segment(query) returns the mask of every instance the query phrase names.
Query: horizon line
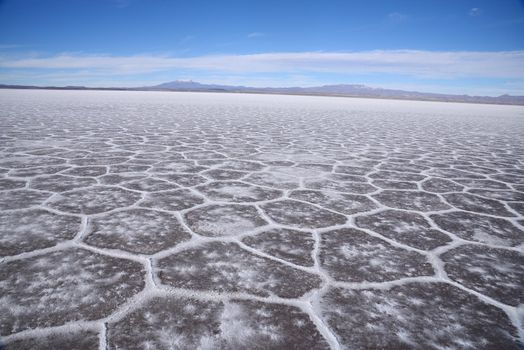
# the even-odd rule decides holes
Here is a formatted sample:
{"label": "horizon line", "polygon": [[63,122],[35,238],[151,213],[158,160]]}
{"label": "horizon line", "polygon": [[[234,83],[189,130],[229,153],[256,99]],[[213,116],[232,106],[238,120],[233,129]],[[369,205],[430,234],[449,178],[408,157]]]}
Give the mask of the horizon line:
{"label": "horizon line", "polygon": [[[183,92],[206,93],[236,93],[269,95],[327,97],[335,97],[358,98],[412,101],[459,103],[485,104],[502,105],[524,106],[524,96],[516,95],[482,96],[473,96],[465,94],[460,95],[455,94],[428,93],[417,91],[411,91],[375,88],[370,88],[378,90],[420,94],[423,96],[381,95],[361,95],[348,93],[293,91],[278,91],[280,89],[292,89],[301,87],[288,87],[274,88],[270,87],[260,88],[241,86],[247,90],[232,90],[205,88],[159,88],[158,85],[154,86],[134,87],[98,87],[76,86],[72,85],[66,86],[46,86],[26,85],[4,84],[0,83],[0,89],[9,90],[48,90],[89,91],[114,91],[159,92]],[[334,84],[315,87],[317,88],[333,86],[360,86],[369,87],[362,84]],[[203,84],[203,86],[210,85],[217,85],[234,88],[239,86],[232,86],[217,84]],[[263,91],[266,89],[275,89],[276,91]],[[502,98],[510,98],[513,100],[502,100]],[[174,82],[185,82],[176,79]],[[200,83],[193,81],[189,81],[193,83]]]}

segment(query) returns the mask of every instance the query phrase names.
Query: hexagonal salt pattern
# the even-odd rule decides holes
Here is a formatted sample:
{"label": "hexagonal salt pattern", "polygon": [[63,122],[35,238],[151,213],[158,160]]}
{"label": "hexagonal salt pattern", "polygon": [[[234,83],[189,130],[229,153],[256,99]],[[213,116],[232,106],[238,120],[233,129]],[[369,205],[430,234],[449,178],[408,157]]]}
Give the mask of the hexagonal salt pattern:
{"label": "hexagonal salt pattern", "polygon": [[524,244],[524,229],[520,228],[506,219],[502,218],[487,216],[466,212],[446,212],[448,213],[430,215],[434,222],[442,229],[454,234],[463,239],[489,244],[505,246],[518,246]]}
{"label": "hexagonal salt pattern", "polygon": [[80,231],[81,220],[79,217],[56,214],[42,209],[23,209],[25,210],[0,212],[0,256],[15,255],[24,252],[53,246],[62,241],[72,239]]}
{"label": "hexagonal salt pattern", "polygon": [[188,289],[209,290],[223,292],[246,292],[251,294],[264,296],[275,295],[285,298],[296,298],[311,290],[320,286],[321,279],[316,275],[306,272],[267,258],[246,251],[234,243],[210,242],[195,248],[189,249],[162,259],[158,263],[159,278],[164,284]]}
{"label": "hexagonal salt pattern", "polygon": [[521,252],[471,245],[463,245],[443,254],[441,258],[445,264],[444,267],[449,277],[467,287],[498,300],[506,304],[516,306],[524,303],[524,290],[523,286],[524,280],[524,254]]}
{"label": "hexagonal salt pattern", "polygon": [[466,193],[452,193],[450,194],[445,194],[444,196],[448,202],[457,208],[462,210],[494,215],[503,217],[507,217],[516,216],[516,215],[508,211],[504,204],[497,200],[485,198],[478,196]]}
{"label": "hexagonal salt pattern", "polygon": [[163,250],[182,242],[189,240],[192,236],[182,226],[172,214],[145,209],[129,209],[94,218],[91,223],[88,235],[84,240],[87,244],[103,248],[122,249],[133,253],[150,254]]}
{"label": "hexagonal salt pattern", "polygon": [[140,194],[123,189],[119,187],[99,186],[83,189],[57,194],[48,201],[47,205],[52,208],[60,211],[72,213],[95,214],[113,210],[118,208],[132,205],[141,198]]}
{"label": "hexagonal salt pattern", "polygon": [[385,190],[380,193],[373,196],[374,198],[386,206],[393,208],[418,211],[426,212],[429,211],[436,211],[449,209],[452,208],[441,199],[441,198],[434,194],[426,192],[416,191],[405,191]]}
{"label": "hexagonal salt pattern", "polygon": [[148,193],[142,201],[140,201],[139,205],[144,207],[169,211],[178,211],[191,208],[192,207],[203,203],[204,199],[200,196],[195,194],[187,189],[181,189],[179,190],[165,191],[153,193]]}
{"label": "hexagonal salt pattern", "polygon": [[197,190],[202,193],[208,198],[215,201],[240,202],[250,202],[270,200],[281,196],[282,195],[281,191],[270,189],[265,189],[261,187],[251,185],[240,182],[233,181],[227,182],[220,182],[216,181],[209,184],[196,187]]}
{"label": "hexagonal salt pattern", "polygon": [[338,288],[329,290],[321,299],[318,306],[323,318],[332,329],[344,349],[512,349],[516,350],[520,348],[516,330],[504,312],[496,307],[484,303],[476,297],[446,283],[410,283],[405,285],[395,286],[388,289],[350,289]]}
{"label": "hexagonal salt pattern", "polygon": [[185,219],[191,229],[200,235],[213,237],[224,236],[228,236],[242,234],[263,226],[267,223],[260,215],[254,206],[230,204],[226,205],[211,205],[200,207],[190,211],[185,214]]}
{"label": "hexagonal salt pattern", "polygon": [[383,240],[356,229],[341,229],[322,233],[319,257],[321,265],[326,272],[336,280],[350,282],[380,282],[408,277],[431,275],[435,272],[425,257],[418,252],[410,251],[394,246]]}
{"label": "hexagonal salt pattern", "polygon": [[1,264],[0,275],[0,333],[6,335],[37,327],[59,326],[71,321],[99,319],[108,315],[129,298],[141,290],[144,286],[143,276],[144,270],[140,263],[90,252],[84,249],[73,248],[53,252],[25,259],[6,262]]}
{"label": "hexagonal salt pattern", "polygon": [[242,242],[251,247],[265,253],[273,256],[293,263],[298,265],[309,266],[314,265],[313,252],[316,241],[311,233],[296,230],[286,229],[273,229],[261,233],[243,238]]}
{"label": "hexagonal salt pattern", "polygon": [[0,192],[0,210],[7,210],[22,209],[31,207],[39,205],[43,203],[46,199],[50,197],[51,193],[40,192],[31,190],[19,189],[10,191]]}
{"label": "hexagonal salt pattern", "polygon": [[163,349],[177,348],[182,349],[196,348],[201,349],[329,349],[328,345],[307,314],[293,306],[244,300],[210,301],[182,298],[167,297],[153,299],[146,305],[117,322],[108,326],[109,349],[144,349],[148,348]]}
{"label": "hexagonal salt pattern", "polygon": [[98,184],[93,178],[77,177],[61,175],[50,175],[48,176],[40,176],[33,179],[30,184],[30,188],[35,189],[47,191],[60,192],[68,191],[73,189],[92,186]]}
{"label": "hexagonal salt pattern", "polygon": [[346,217],[342,215],[305,203],[293,200],[282,200],[261,205],[262,207],[269,217],[276,222],[280,224],[294,226],[304,228],[318,228],[344,224],[346,221]]}
{"label": "hexagonal salt pattern", "polygon": [[372,210],[377,208],[373,201],[367,197],[359,195],[346,194],[332,191],[324,191],[299,190],[291,192],[290,197],[322,206],[329,209],[345,214],[349,215],[361,212]]}
{"label": "hexagonal salt pattern", "polygon": [[9,349],[373,349],[520,349],[523,334],[524,162],[524,120],[516,107],[332,98],[214,94],[69,91],[66,99],[61,91],[14,91],[0,90],[0,346]]}
{"label": "hexagonal salt pattern", "polygon": [[355,218],[356,225],[376,232],[395,241],[421,249],[430,250],[440,246],[448,244],[451,240],[446,234],[438,230],[432,228],[428,221],[420,214],[402,211],[392,210],[388,210],[373,214],[359,216]]}

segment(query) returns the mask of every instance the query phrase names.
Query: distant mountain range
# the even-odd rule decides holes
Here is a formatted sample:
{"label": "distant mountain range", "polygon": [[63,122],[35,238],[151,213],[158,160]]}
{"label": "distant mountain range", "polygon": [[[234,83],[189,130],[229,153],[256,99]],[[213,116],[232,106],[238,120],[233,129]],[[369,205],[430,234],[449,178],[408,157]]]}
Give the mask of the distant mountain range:
{"label": "distant mountain range", "polygon": [[130,88],[91,88],[80,86],[70,86],[60,87],[50,86],[44,87],[0,84],[0,88],[9,89],[43,89],[66,90],[118,90],[141,91],[184,91],[207,92],[252,93],[279,94],[302,95],[335,96],[413,100],[434,101],[457,102],[480,103],[518,105],[524,105],[524,96],[501,95],[495,97],[446,94],[399,90],[393,89],[373,88],[365,85],[355,84],[349,84],[327,85],[315,87],[292,87],[272,88],[270,87],[262,88],[242,86],[236,86],[213,84],[203,84],[192,81],[182,81],[178,80],[153,86]]}

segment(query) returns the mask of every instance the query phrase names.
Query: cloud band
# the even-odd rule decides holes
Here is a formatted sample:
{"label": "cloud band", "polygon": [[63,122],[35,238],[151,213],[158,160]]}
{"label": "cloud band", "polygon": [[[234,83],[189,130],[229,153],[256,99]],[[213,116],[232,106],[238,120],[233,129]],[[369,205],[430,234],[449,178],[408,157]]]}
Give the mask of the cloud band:
{"label": "cloud band", "polygon": [[376,50],[374,51],[346,52],[294,52],[229,55],[213,55],[190,57],[178,57],[151,55],[118,56],[104,55],[62,54],[45,57],[16,58],[0,57],[0,67],[6,69],[84,70],[88,69],[109,71],[122,74],[134,74],[176,69],[202,70],[207,71],[240,73],[313,72],[356,74],[380,73],[385,74],[398,74],[423,78],[462,78],[466,77],[524,79],[524,51],[503,51],[495,52],[396,50]]}

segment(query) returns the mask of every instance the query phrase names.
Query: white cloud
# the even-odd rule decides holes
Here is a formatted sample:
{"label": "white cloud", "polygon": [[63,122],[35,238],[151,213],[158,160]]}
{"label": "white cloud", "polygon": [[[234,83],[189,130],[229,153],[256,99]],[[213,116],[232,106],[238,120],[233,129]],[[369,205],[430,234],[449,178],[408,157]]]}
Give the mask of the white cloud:
{"label": "white cloud", "polygon": [[252,32],[247,35],[248,38],[254,38],[261,37],[265,36],[265,34],[260,32]]}
{"label": "white cloud", "polygon": [[393,13],[389,13],[387,16],[390,22],[399,23],[405,21],[408,17],[407,15],[402,13],[396,12],[391,12]]}
{"label": "white cloud", "polygon": [[131,3],[131,0],[112,0],[112,4],[113,3],[115,7],[120,8],[124,8],[128,7]]}
{"label": "white cloud", "polygon": [[403,75],[422,78],[501,78],[520,79],[524,78],[524,51],[476,52],[463,51],[461,52],[406,50],[377,50],[373,51],[345,52],[293,52],[246,54],[242,55],[213,55],[190,57],[179,57],[152,55],[118,56],[105,55],[63,54],[47,57],[9,58],[0,56],[0,67],[11,69],[83,70],[96,70],[100,73],[107,72],[111,74],[136,74],[177,69],[197,70],[209,72],[258,73],[295,73],[316,72],[354,74],[367,74],[374,73]]}
{"label": "white cloud", "polygon": [[179,44],[185,44],[195,39],[197,37],[193,35],[187,35],[183,37],[179,40]]}
{"label": "white cloud", "polygon": [[474,7],[476,8],[471,8],[469,12],[469,14],[470,16],[475,17],[480,16],[482,14],[482,10],[479,8]]}

